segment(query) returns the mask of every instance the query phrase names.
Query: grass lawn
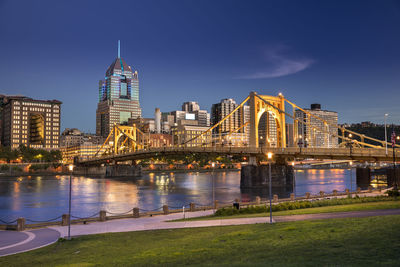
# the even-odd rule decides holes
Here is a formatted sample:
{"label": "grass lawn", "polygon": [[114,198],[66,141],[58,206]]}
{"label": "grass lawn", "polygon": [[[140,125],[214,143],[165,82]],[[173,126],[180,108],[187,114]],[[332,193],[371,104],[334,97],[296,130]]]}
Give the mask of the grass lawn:
{"label": "grass lawn", "polygon": [[[400,201],[383,201],[381,202],[373,202],[350,204],[344,205],[330,206],[311,208],[300,209],[294,210],[289,210],[273,212],[273,216],[288,215],[307,214],[338,212],[361,211],[366,210],[389,209],[396,209],[400,208]],[[199,217],[185,219],[185,221],[207,220],[216,219],[241,218],[261,217],[269,216],[269,213],[265,212],[264,213],[244,214],[237,214],[229,216],[214,216],[214,215]],[[183,219],[173,221],[184,221]]]}
{"label": "grass lawn", "polygon": [[105,234],[79,237],[70,241],[59,242],[50,246],[29,252],[0,258],[0,266],[151,266],[155,265],[164,266],[196,265],[207,266],[264,266],[268,265],[287,266],[320,266],[333,265],[337,266],[350,265],[354,266],[381,265],[398,265],[400,260],[400,216],[382,216],[380,217],[354,218],[279,223],[271,225],[265,224],[169,230]]}

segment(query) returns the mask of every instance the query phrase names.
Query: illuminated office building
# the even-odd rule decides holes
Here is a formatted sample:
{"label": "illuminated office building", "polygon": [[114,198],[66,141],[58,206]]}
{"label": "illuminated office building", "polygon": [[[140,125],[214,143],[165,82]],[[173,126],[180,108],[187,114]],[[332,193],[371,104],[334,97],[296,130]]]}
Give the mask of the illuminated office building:
{"label": "illuminated office building", "polygon": [[118,42],[118,56],[106,71],[106,75],[104,80],[100,80],[99,85],[99,101],[96,113],[96,135],[107,137],[115,124],[127,124],[129,119],[136,119],[141,117],[141,110],[139,100],[139,83],[137,70],[133,70],[131,66],[127,65],[125,61],[120,56],[120,47]]}
{"label": "illuminated office building", "polygon": [[61,102],[57,100],[36,100],[23,96],[10,96],[0,95],[1,111],[1,142],[3,146],[8,146],[14,148],[18,148],[20,144],[30,147],[50,150],[59,148],[60,122]]}
{"label": "illuminated office building", "polygon": [[295,111],[295,117],[305,122],[304,124],[298,123],[298,137],[297,146],[308,147],[334,148],[338,147],[338,132],[337,128],[338,124],[338,113],[333,111],[322,110],[320,104],[311,104],[311,109],[304,109],[309,113],[326,121],[327,122],[326,126],[323,121],[319,120],[312,116],[306,113],[299,109]]}

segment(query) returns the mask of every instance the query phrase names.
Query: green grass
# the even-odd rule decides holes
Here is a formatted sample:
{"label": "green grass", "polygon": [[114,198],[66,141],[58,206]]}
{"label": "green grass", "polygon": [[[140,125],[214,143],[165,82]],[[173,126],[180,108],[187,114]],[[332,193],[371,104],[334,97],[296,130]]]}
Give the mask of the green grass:
{"label": "green grass", "polygon": [[[341,212],[360,211],[367,210],[390,209],[396,209],[400,208],[400,201],[383,201],[381,202],[373,202],[350,204],[344,205],[330,206],[310,208],[293,210],[288,210],[273,212],[273,216],[293,215],[306,214],[326,213],[337,212]],[[190,218],[183,220],[184,219],[173,220],[176,221],[186,221],[209,220],[225,219],[238,218],[245,218],[262,217],[270,215],[268,212],[261,212],[263,213],[243,214],[236,214],[228,216],[220,216],[214,215],[198,217]]]}
{"label": "green grass", "polygon": [[354,218],[290,222],[286,223],[249,225],[152,231],[104,234],[79,237],[70,241],[59,242],[50,246],[29,252],[0,258],[0,266],[179,266],[186,265],[209,266],[337,266],[399,265],[400,257],[400,216],[382,216],[380,217]]}

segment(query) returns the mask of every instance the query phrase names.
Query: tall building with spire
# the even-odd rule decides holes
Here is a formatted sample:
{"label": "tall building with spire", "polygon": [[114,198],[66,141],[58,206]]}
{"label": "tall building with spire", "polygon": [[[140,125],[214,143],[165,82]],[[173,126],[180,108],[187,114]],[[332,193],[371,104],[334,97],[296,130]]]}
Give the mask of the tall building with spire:
{"label": "tall building with spire", "polygon": [[126,124],[130,118],[135,119],[141,117],[141,110],[139,100],[139,87],[138,72],[128,65],[126,63],[120,56],[120,41],[118,41],[118,56],[108,68],[104,80],[100,80],[99,85],[99,100],[96,113],[96,134],[105,137],[108,135],[115,124]]}

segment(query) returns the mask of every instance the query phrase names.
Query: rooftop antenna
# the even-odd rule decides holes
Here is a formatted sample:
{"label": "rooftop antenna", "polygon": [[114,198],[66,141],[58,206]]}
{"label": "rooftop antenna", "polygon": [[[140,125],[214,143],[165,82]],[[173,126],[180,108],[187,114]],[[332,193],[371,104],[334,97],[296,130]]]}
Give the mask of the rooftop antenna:
{"label": "rooftop antenna", "polygon": [[120,40],[118,40],[118,58],[120,58]]}

